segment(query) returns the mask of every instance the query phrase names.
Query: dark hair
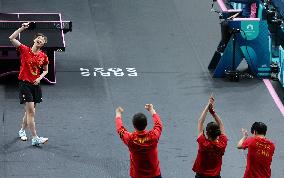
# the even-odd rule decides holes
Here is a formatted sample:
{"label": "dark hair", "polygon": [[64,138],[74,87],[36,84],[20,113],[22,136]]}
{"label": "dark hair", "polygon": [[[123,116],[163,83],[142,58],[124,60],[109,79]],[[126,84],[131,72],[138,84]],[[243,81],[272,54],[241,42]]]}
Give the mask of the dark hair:
{"label": "dark hair", "polygon": [[220,137],[221,133],[219,125],[215,122],[209,122],[206,127],[206,133],[208,137],[212,140],[215,140],[219,135]]}
{"label": "dark hair", "polygon": [[46,44],[47,42],[47,37],[42,33],[38,33],[35,35],[34,36],[33,40],[35,40],[38,36],[42,36],[44,39]]}
{"label": "dark hair", "polygon": [[251,127],[251,132],[253,135],[255,130],[256,134],[265,135],[266,135],[267,127],[264,123],[260,122],[255,122]]}
{"label": "dark hair", "polygon": [[133,118],[132,123],[133,121],[133,126],[139,131],[141,131],[145,129],[147,125],[147,117],[142,113],[138,113],[134,115]]}

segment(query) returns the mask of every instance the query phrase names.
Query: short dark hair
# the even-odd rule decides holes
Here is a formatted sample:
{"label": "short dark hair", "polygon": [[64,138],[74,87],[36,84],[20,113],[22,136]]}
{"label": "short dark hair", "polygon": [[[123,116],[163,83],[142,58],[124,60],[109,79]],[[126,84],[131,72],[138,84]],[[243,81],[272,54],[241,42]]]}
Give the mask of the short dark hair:
{"label": "short dark hair", "polygon": [[206,127],[206,132],[208,137],[213,140],[217,139],[217,137],[221,135],[221,133],[219,125],[215,122],[209,122]]}
{"label": "short dark hair", "polygon": [[36,35],[35,33],[33,40],[35,40],[38,36],[42,36],[44,39],[46,44],[47,42],[47,37],[42,33],[37,33]]}
{"label": "short dark hair", "polygon": [[147,124],[147,117],[142,113],[138,113],[134,115],[133,118],[132,123],[133,121],[133,125],[135,128],[136,129],[139,131],[142,131],[146,128]]}
{"label": "short dark hair", "polygon": [[255,122],[251,127],[251,132],[253,135],[255,130],[256,134],[265,135],[266,135],[267,129],[267,127],[264,123],[260,122]]}

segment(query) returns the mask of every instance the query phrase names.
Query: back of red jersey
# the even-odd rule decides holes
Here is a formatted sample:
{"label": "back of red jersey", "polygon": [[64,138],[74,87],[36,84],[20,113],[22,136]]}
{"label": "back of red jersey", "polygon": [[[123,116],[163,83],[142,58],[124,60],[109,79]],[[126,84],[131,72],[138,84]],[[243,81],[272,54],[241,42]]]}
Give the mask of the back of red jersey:
{"label": "back of red jersey", "polygon": [[155,175],[160,174],[159,162],[158,157],[158,149],[157,147],[158,143],[158,139],[156,139],[152,132],[145,131],[141,133],[134,132],[131,136],[130,141],[128,146],[130,151],[130,159],[131,163],[130,167],[135,175],[135,176],[150,175]]}
{"label": "back of red jersey", "polygon": [[204,134],[203,134],[199,136],[197,140],[199,147],[197,156],[192,169],[195,172],[202,175],[203,176],[219,176],[221,171],[222,161],[222,156],[224,155],[227,144],[227,139],[226,135],[222,134],[221,134],[217,140],[218,141],[211,141],[207,139],[206,138]]}
{"label": "back of red jersey", "polygon": [[247,163],[246,169],[245,173],[244,178],[252,178],[250,177],[259,178],[270,178],[271,176],[271,168],[270,168],[275,148],[274,144],[269,140],[265,138],[257,137],[252,137],[245,140],[245,141],[242,146],[244,149],[248,148]]}

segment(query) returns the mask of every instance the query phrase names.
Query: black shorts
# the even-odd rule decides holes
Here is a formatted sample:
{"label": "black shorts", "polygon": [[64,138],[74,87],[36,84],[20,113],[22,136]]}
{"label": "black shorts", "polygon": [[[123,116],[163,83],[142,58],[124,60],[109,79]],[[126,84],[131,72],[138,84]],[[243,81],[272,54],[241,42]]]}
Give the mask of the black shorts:
{"label": "black shorts", "polygon": [[196,172],[195,178],[221,178],[221,176],[203,176],[197,173]]}
{"label": "black shorts", "polygon": [[42,102],[42,93],[40,85],[33,85],[32,83],[25,81],[19,81],[19,94],[20,104],[23,104],[27,102],[31,102],[38,103]]}

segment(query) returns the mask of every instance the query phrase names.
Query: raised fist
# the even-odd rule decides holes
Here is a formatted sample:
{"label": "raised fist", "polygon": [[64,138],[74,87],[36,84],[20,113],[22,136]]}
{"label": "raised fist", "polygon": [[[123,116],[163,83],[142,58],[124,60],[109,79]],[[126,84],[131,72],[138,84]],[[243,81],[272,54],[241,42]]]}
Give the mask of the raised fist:
{"label": "raised fist", "polygon": [[26,29],[29,27],[29,22],[25,23],[24,24],[23,22],[22,27]]}
{"label": "raised fist", "polygon": [[146,104],[145,107],[145,109],[149,111],[153,110],[153,104]]}

